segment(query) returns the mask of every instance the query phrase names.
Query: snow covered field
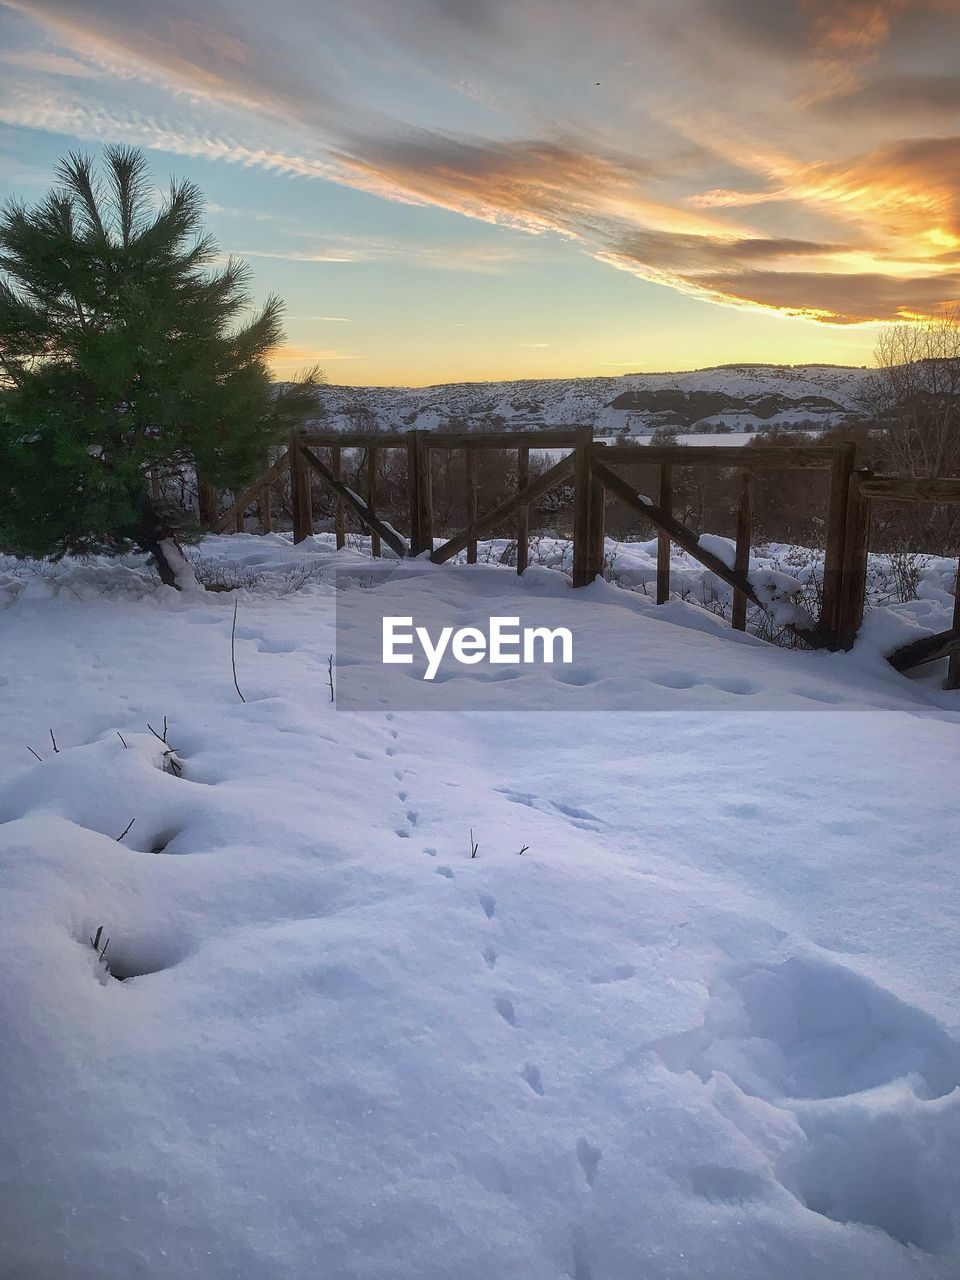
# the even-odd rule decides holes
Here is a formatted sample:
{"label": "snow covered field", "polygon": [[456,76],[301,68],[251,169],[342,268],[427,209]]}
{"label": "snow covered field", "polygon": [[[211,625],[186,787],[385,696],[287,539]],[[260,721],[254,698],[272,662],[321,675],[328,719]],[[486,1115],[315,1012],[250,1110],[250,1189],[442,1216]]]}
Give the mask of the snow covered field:
{"label": "snow covered field", "polygon": [[[960,1272],[960,890],[956,874],[959,695],[897,676],[879,654],[892,634],[935,623],[944,604],[939,576],[917,608],[876,612],[851,655],[778,651],[679,600],[665,607],[606,582],[572,593],[561,574],[535,567],[522,582],[504,569],[502,594],[482,604],[506,614],[525,591],[583,627],[587,645],[571,669],[537,668],[490,686],[490,711],[344,712],[330,703],[327,657],[335,650],[332,566],[369,563],[320,536],[294,549],[282,536],[208,538],[200,550],[207,569],[241,590],[189,599],[156,587],[137,562],[59,566],[42,575],[0,559],[0,934],[5,978],[0,991],[0,1275],[11,1280],[386,1280],[857,1280],[954,1280]],[[562,711],[532,712],[544,681],[561,686]],[[236,658],[242,703],[233,685],[229,634],[238,600]],[[103,965],[89,943],[101,924],[109,941]],[[425,571],[442,593],[450,568]],[[437,686],[438,708],[459,682]]]}

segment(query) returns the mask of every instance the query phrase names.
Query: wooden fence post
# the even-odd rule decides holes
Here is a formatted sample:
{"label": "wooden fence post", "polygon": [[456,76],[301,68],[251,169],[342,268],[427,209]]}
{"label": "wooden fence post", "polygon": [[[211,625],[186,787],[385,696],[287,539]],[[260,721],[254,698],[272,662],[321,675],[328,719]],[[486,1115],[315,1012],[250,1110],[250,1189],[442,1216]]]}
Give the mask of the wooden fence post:
{"label": "wooden fence post", "polygon": [[[336,545],[338,550],[344,547],[346,539],[345,528],[345,514],[343,500],[337,495],[334,504],[334,518]],[[331,470],[335,480],[340,481],[341,477],[342,456],[340,446],[334,445],[331,449]]]}
{"label": "wooden fence post", "polygon": [[[661,531],[657,538],[657,605],[668,603],[670,596],[670,565],[671,543],[669,535]],[[666,514],[672,516],[673,506],[672,466],[668,464],[660,464],[659,506]]]}
{"label": "wooden fence post", "polygon": [[[522,575],[528,565],[529,509],[529,505],[522,505],[518,508],[517,523],[517,560],[516,565],[518,575]],[[529,484],[529,448],[523,447],[518,450],[518,491],[522,491]]]}
{"label": "wooden fence post", "polygon": [[431,451],[428,445],[428,433],[417,432],[418,472],[418,502],[420,511],[419,524],[423,550],[433,552],[433,503],[431,457]]}
{"label": "wooden fence post", "polygon": [[[378,458],[378,450],[374,445],[367,449],[367,504],[372,513],[376,513],[376,489]],[[381,540],[379,534],[374,531],[371,535],[371,554],[378,559],[381,555]]]}
{"label": "wooden fence post", "polygon": [[834,649],[840,647],[843,616],[843,581],[850,487],[850,479],[855,466],[857,446],[852,442],[838,444],[835,449],[831,471],[824,560],[820,627],[829,638],[830,647]]}
{"label": "wooden fence post", "polygon": [[598,577],[603,577],[605,568],[605,490],[603,485],[593,477],[592,462],[591,464],[590,534],[590,553],[589,580],[593,581]]}
{"label": "wooden fence post", "polygon": [[411,555],[415,556],[433,549],[433,512],[430,461],[430,451],[424,438],[425,433],[412,428],[407,434],[408,470],[408,492],[411,528],[410,545]]}
{"label": "wooden fence post", "polygon": [[[944,688],[948,690],[960,689],[960,649],[955,649],[951,652],[948,664],[948,670]],[[953,626],[955,630],[960,628],[960,559],[958,559],[957,574],[954,590],[955,594],[955,602],[953,614]]]}
{"label": "wooden fence post", "polygon": [[863,618],[868,562],[871,507],[870,500],[860,492],[860,482],[871,474],[868,470],[853,470],[848,487],[847,517],[843,561],[842,597],[838,633],[839,647],[846,650],[852,647]]}
{"label": "wooden fence post", "polygon": [[272,532],[272,485],[266,484],[261,491],[258,502],[258,509],[260,530],[262,534],[268,534]]}
{"label": "wooden fence post", "polygon": [[293,528],[293,540],[295,544],[303,541],[312,534],[312,476],[301,454],[298,433],[292,432],[289,438],[288,450]]}
{"label": "wooden fence post", "polygon": [[[473,448],[465,448],[464,452],[465,464],[467,526],[471,527],[476,524],[479,516],[477,474],[477,451]],[[471,539],[467,545],[467,564],[473,564],[477,563],[477,539]]]}
{"label": "wooden fence post", "polygon": [[[737,517],[735,569],[745,576],[749,576],[753,510],[752,472],[749,468],[743,468],[740,474],[741,483],[740,498]],[[746,631],[747,607],[747,597],[743,592],[734,590],[732,621],[733,628],[742,631]]]}
{"label": "wooden fence post", "polygon": [[576,431],[574,482],[573,557],[572,576],[574,588],[587,586],[592,580],[593,557],[591,540],[592,528],[592,501],[593,493],[591,452],[593,439],[593,427],[577,427]]}
{"label": "wooden fence post", "polygon": [[417,429],[411,429],[406,432],[407,448],[407,490],[409,517],[409,547],[411,557],[420,554],[423,548],[419,524],[420,517],[419,494],[419,477],[418,472],[420,460],[417,445]]}

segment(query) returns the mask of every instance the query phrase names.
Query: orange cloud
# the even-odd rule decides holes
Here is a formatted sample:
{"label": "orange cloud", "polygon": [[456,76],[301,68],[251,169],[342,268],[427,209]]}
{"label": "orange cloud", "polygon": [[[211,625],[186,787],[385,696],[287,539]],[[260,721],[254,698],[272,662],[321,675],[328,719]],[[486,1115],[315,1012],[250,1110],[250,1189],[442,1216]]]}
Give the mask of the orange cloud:
{"label": "orange cloud", "polygon": [[[322,35],[241,0],[214,23],[179,0],[3,0],[38,19],[74,52],[113,76],[135,76],[166,98],[174,123],[129,108],[121,122],[149,145],[342,182],[401,203],[437,206],[471,218],[570,239],[604,262],[689,293],[739,306],[758,306],[841,325],[921,313],[957,296],[960,243],[960,86],[948,56],[960,34],[959,0],[686,0],[682,15],[653,0],[557,0],[407,0],[401,20],[395,0],[359,0],[330,14]],[[3,119],[101,138],[120,127],[116,106],[98,100],[103,76],[59,96],[46,86],[12,87]],[[466,248],[335,242],[318,239],[306,247],[257,249],[259,255],[344,263],[404,256],[421,266],[482,271],[508,270],[512,259],[498,246]],[[885,89],[924,121],[919,137],[901,136],[893,111],[882,111]],[[279,8],[295,19],[303,0],[285,0]]]}

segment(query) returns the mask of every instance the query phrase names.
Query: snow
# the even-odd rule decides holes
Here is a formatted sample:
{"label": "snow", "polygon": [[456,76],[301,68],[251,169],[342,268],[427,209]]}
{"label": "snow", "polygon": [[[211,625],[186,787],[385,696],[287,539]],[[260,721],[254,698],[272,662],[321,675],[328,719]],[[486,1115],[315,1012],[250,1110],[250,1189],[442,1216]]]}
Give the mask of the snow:
{"label": "snow", "polygon": [[715,535],[705,534],[698,537],[698,545],[715,556],[722,564],[731,569],[735,568],[736,552],[736,544],[733,540]]}
{"label": "snow", "polygon": [[[931,561],[922,600],[874,612],[848,655],[781,651],[678,599],[659,609],[641,592],[601,581],[575,593],[554,570],[461,572],[416,561],[408,584],[427,599],[476,582],[477,609],[510,614],[525,595],[573,626],[580,646],[570,668],[536,668],[484,686],[484,712],[450,710],[481,667],[430,687],[436,710],[348,712],[329,702],[327,661],[336,648],[334,569],[370,566],[361,549],[333,550],[331,538],[208,537],[198,554],[235,592],[188,597],[159,586],[138,559],[32,566],[1,559],[0,926],[2,961],[0,1274],[26,1280],[142,1276],[146,1280],[491,1280],[727,1280],[953,1279],[957,1274],[960,1125],[960,896],[955,869],[958,694],[896,675],[881,655],[891,636],[937,628],[949,567]],[[655,543],[612,550],[623,572],[647,573]],[[233,688],[229,635],[237,600],[236,669],[245,704]],[[102,964],[89,942],[101,924],[109,941]],[[559,710],[538,713],[548,686]]]}
{"label": "snow", "polygon": [[823,366],[783,366],[749,364],[667,373],[628,373],[618,376],[448,384],[423,387],[364,387],[329,385],[321,390],[322,415],[316,422],[323,430],[354,431],[359,417],[373,429],[395,432],[415,427],[422,430],[446,429],[455,423],[476,430],[566,428],[582,425],[594,426],[600,435],[629,436],[642,440],[664,425],[679,429],[687,442],[729,444],[747,443],[755,433],[777,426],[805,431],[834,426],[856,417],[875,371],[861,367]]}

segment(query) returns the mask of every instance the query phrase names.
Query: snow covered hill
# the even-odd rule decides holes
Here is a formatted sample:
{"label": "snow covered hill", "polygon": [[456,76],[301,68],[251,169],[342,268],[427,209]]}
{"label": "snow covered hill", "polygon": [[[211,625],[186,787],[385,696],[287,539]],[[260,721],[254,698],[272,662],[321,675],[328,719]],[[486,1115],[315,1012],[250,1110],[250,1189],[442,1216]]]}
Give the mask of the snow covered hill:
{"label": "snow covered hill", "polygon": [[[363,586],[370,561],[319,536],[294,548],[285,537],[208,537],[200,553],[244,589],[190,599],[157,587],[139,561],[62,565],[50,574],[8,564],[0,605],[0,1026],[0,1275],[9,1280],[690,1280],[955,1280],[960,1232],[960,900],[955,851],[960,696],[894,674],[869,633],[851,654],[786,652],[725,630],[714,617],[678,601],[660,611],[644,596],[601,582],[575,593],[555,570],[486,571],[474,608],[509,614],[528,596],[584,636],[573,669],[536,667],[484,685],[486,712],[452,712],[457,683],[486,679],[478,667],[436,686],[436,710],[345,712],[329,700],[328,656],[335,651],[333,565]],[[421,588],[443,604],[455,569],[410,562]],[[535,713],[548,685],[561,710]],[[235,602],[237,681],[230,666]]]}
{"label": "snow covered hill", "polygon": [[318,425],[337,430],[405,430],[410,428],[531,429],[591,424],[603,435],[646,435],[661,427],[674,427],[681,432],[754,431],[772,426],[824,427],[841,423],[856,414],[870,369],[832,366],[779,366],[747,364],[679,373],[627,374],[619,377],[489,383],[469,383],[410,388],[327,386],[320,395],[323,413]]}

